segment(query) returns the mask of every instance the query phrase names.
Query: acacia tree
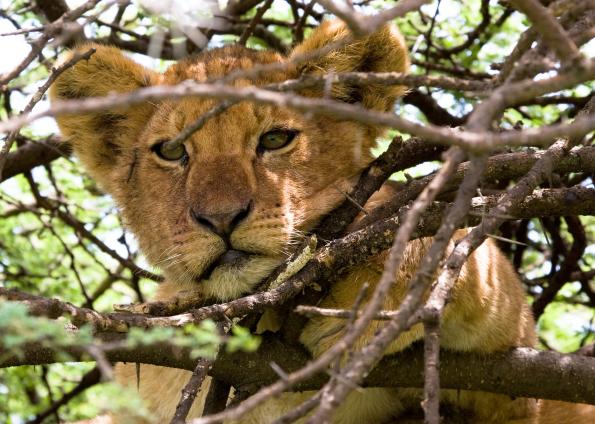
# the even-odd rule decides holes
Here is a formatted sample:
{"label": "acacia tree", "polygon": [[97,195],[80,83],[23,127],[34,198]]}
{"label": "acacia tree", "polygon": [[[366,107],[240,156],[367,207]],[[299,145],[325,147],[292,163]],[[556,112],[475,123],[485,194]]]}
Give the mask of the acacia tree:
{"label": "acacia tree", "polygon": [[[593,48],[595,9],[593,2],[568,0],[454,1],[280,1],[174,2],[168,11],[156,1],[95,0],[74,4],[65,1],[23,0],[3,4],[0,13],[5,66],[0,77],[2,148],[0,152],[0,422],[53,422],[95,416],[106,406],[144,412],[132,393],[119,405],[123,389],[112,383],[111,363],[118,361],[164,365],[193,371],[172,422],[182,422],[205,374],[214,377],[202,423],[237,417],[264,400],[284,390],[321,389],[316,396],[283,419],[287,423],[317,407],[315,417],[324,418],[355,385],[424,387],[426,421],[439,422],[438,388],[462,388],[595,404],[593,334],[595,314],[593,230],[595,153],[592,81],[595,75]],[[124,230],[112,203],[83,172],[53,123],[40,118],[70,111],[95,110],[151,99],[156,100],[187,95],[210,96],[221,100],[220,105],[178,136],[181,141],[229,104],[246,99],[389,126],[389,137],[379,141],[379,156],[361,176],[356,187],[255,294],[224,304],[206,304],[204,300],[183,298],[170,302],[147,302],[161,278],[158,269],[149,269],[130,234]],[[61,72],[94,54],[93,48],[56,67],[56,59],[64,50],[85,40],[112,44],[161,69],[177,59],[232,42],[285,53],[330,14],[344,21],[357,39],[394,20],[409,43],[413,64],[411,75],[362,73],[338,74],[292,81],[283,86],[231,91],[219,82],[140,90],[129,95],[72,101],[48,107],[44,93]],[[543,350],[521,349],[484,358],[439,351],[439,322],[450,288],[467,256],[487,237],[495,238],[520,274],[530,296]],[[410,300],[395,311],[382,311],[372,301],[349,310],[325,310],[314,306],[336,276],[380,250],[393,247],[385,271],[394,269],[408,239],[437,234],[446,241],[450,230],[463,226],[476,226],[451,254],[443,258],[445,246],[438,244],[428,267],[416,275]],[[304,99],[291,92],[306,86],[365,81],[410,87],[394,114],[375,113],[327,99]],[[346,319],[345,343],[313,362],[295,342],[306,316],[338,316]],[[425,326],[424,346],[384,359],[372,353],[418,321]],[[377,318],[388,322],[367,350],[348,349],[352,359],[330,377],[326,372],[360,331]],[[363,219],[354,233],[344,231],[368,199],[389,177],[401,183],[394,198]],[[273,307],[288,313],[281,332],[256,338],[249,334],[264,309]],[[232,386],[236,397],[226,409],[224,402]],[[434,282],[428,303],[421,298]]]}

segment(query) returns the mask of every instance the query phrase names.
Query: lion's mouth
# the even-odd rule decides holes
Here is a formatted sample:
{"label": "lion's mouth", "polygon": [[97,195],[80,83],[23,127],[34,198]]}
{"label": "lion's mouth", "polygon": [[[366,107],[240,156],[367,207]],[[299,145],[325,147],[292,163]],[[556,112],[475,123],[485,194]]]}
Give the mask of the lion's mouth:
{"label": "lion's mouth", "polygon": [[210,277],[214,270],[220,267],[235,268],[240,268],[246,264],[250,259],[253,255],[247,252],[238,250],[231,249],[220,255],[215,261],[214,260],[196,280],[202,280],[210,278]]}

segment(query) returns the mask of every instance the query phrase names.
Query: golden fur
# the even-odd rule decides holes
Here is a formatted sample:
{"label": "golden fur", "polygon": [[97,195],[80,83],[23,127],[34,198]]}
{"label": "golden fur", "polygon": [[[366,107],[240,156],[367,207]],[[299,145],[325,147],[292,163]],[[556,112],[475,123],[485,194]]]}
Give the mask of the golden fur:
{"label": "golden fur", "polygon": [[[167,281],[159,287],[157,299],[168,299],[183,290],[193,290],[219,300],[233,299],[251,291],[268,273],[284,260],[291,244],[343,199],[341,191],[350,189],[360,171],[372,160],[370,150],[382,129],[354,122],[297,113],[287,108],[240,102],[210,121],[184,144],[189,156],[188,164],[160,159],[151,149],[159,140],[170,139],[217,103],[213,99],[187,98],[183,100],[143,104],[94,113],[58,117],[60,127],[89,173],[118,202],[127,226],[137,235],[141,248],[151,263],[162,268]],[[515,346],[532,346],[535,342],[534,323],[519,280],[510,264],[492,242],[486,242],[475,252],[463,269],[444,317],[441,342],[445,348],[466,351],[493,352]],[[97,46],[92,58],[65,72],[52,87],[52,99],[68,99],[128,92],[143,86],[173,84],[189,79],[203,81],[263,63],[285,62],[285,58],[275,53],[230,46],[213,50],[171,66],[164,74],[158,74],[133,62],[113,47]],[[236,86],[269,84],[305,75],[352,71],[407,71],[409,61],[404,41],[396,29],[387,25],[377,33],[301,65],[289,65],[285,71],[267,72],[255,79],[237,79]],[[419,407],[419,389],[368,389],[351,394],[335,416],[336,423],[379,423],[393,420],[408,409]],[[533,417],[538,408],[537,401],[492,394],[443,390],[444,403],[469,411],[472,422],[500,422]],[[140,392],[159,422],[169,422],[189,372],[142,365]],[[234,249],[252,253],[249,260],[240,266],[220,265],[206,279],[202,273],[228,249],[225,240],[192,217],[192,210],[204,216],[227,216],[246,209],[250,204],[249,212],[237,225],[226,242]],[[350,308],[364,281],[375,287],[381,272],[384,255],[348,273],[333,286],[322,307]],[[380,111],[389,111],[404,88],[379,85],[348,86],[336,84],[331,91],[332,97]],[[299,339],[316,357],[333,344],[342,335],[344,320],[317,318],[310,320]],[[397,308],[407,289],[406,285],[426,251],[430,238],[410,242],[394,288],[384,304],[385,309]],[[311,395],[288,393],[267,403],[241,420],[246,423],[267,423]],[[309,52],[348,35],[344,26],[336,20],[323,23],[292,55]],[[257,154],[258,136],[274,128],[290,128],[300,130],[294,142],[280,149]],[[400,351],[422,337],[422,329],[417,325],[393,342],[388,353]],[[134,366],[118,366],[118,379],[135,385]],[[208,380],[191,412],[191,417],[200,414]],[[358,342],[358,347],[366,344],[381,323],[376,322]],[[310,89],[301,94],[320,97],[322,91]],[[116,423],[132,422],[130,417],[114,417]]]}

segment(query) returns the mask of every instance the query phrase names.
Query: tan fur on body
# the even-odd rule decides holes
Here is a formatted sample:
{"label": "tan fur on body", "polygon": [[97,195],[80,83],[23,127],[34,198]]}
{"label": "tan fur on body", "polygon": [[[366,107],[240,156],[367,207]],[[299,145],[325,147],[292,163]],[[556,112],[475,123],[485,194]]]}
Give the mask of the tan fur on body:
{"label": "tan fur on body", "polygon": [[[216,104],[214,100],[191,98],[178,101],[163,101],[83,115],[71,115],[58,118],[61,130],[71,141],[80,160],[104,190],[112,194],[150,262],[162,268],[167,281],[159,287],[157,299],[168,299],[183,290],[194,290],[219,300],[233,299],[247,293],[285,258],[291,245],[343,199],[341,192],[350,188],[363,168],[372,160],[370,151],[382,129],[347,121],[301,114],[289,109],[241,102],[213,119],[184,143],[189,158],[186,164],[159,158],[152,150],[155,144],[171,138]],[[534,324],[519,280],[511,266],[491,241],[485,243],[475,252],[463,269],[444,317],[441,341],[445,348],[466,351],[493,352],[515,346],[532,346],[535,342]],[[287,60],[275,53],[234,46],[217,49],[174,65],[160,75],[133,62],[114,48],[99,46],[92,58],[63,73],[51,90],[53,100],[105,95],[111,92],[127,92],[148,85],[176,84],[187,79],[203,81],[262,63],[282,62]],[[236,79],[235,86],[262,85],[297,78],[303,73],[321,74],[347,71],[406,72],[410,63],[403,40],[394,27],[386,26],[379,32],[303,65],[289,65],[285,71],[268,72],[256,79]],[[368,389],[351,395],[334,417],[337,423],[379,423],[393,420],[411,408],[419,408],[419,389]],[[469,412],[470,422],[503,422],[534,417],[538,408],[535,401],[491,394],[443,390],[444,403]],[[156,422],[169,422],[190,372],[142,365],[140,392],[154,414]],[[363,282],[375,286],[382,270],[384,254],[365,265],[353,270],[334,284],[322,307],[350,308]],[[378,85],[353,86],[333,85],[332,97],[380,111],[388,111],[404,88]],[[341,337],[344,320],[317,318],[309,321],[299,340],[317,357]],[[430,238],[410,242],[390,296],[386,300],[384,309],[396,309],[407,290],[406,286],[431,242]],[[288,393],[267,403],[241,420],[246,423],[267,423],[296,406],[312,393]],[[293,54],[308,52],[346,36],[347,31],[337,20],[323,23]],[[276,128],[299,130],[294,142],[277,150],[258,151],[259,135]],[[239,216],[238,211],[245,212],[225,240],[196,217]],[[229,248],[250,253],[250,258],[241,264],[217,266],[208,276],[202,274]],[[394,341],[387,353],[398,352],[423,337],[421,328],[417,325]],[[135,366],[120,366],[117,371],[120,382],[136,384]],[[203,387],[190,415],[199,416],[207,389]],[[358,342],[359,347],[371,339],[381,322],[376,322]],[[116,423],[132,422],[131,417],[113,417]],[[303,95],[321,96],[320,90],[306,90]],[[381,200],[387,193],[379,193],[375,200]]]}

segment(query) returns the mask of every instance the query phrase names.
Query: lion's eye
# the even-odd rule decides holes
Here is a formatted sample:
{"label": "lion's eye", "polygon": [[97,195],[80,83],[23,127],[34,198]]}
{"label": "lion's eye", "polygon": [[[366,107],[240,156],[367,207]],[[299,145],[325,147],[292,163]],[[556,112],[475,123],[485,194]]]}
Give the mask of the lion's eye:
{"label": "lion's eye", "polygon": [[152,146],[152,151],[156,153],[160,158],[169,161],[174,161],[183,160],[187,157],[187,153],[184,145],[180,143],[172,143],[167,140],[163,140]]}
{"label": "lion's eye", "polygon": [[299,132],[295,130],[283,129],[275,129],[262,134],[259,139],[259,144],[258,148],[264,150],[275,150],[284,147],[293,141],[293,140],[298,133]]}

